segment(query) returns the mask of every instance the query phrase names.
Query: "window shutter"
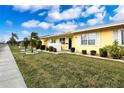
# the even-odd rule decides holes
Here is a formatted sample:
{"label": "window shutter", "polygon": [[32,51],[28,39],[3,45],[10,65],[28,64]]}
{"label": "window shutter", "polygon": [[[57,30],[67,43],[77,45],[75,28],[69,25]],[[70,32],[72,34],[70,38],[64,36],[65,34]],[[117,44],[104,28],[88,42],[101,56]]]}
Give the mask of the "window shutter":
{"label": "window shutter", "polygon": [[99,46],[100,44],[100,32],[97,32],[96,35],[96,46]]}
{"label": "window shutter", "polygon": [[118,41],[119,45],[121,45],[121,30],[114,30],[113,33],[113,41],[116,40]]}
{"label": "window shutter", "polygon": [[115,30],[113,32],[113,41],[115,40],[119,40],[118,39],[119,35],[118,37],[118,32],[119,31]]}
{"label": "window shutter", "polygon": [[119,45],[122,45],[121,40],[122,42],[121,38],[122,38],[121,34],[121,30],[116,31],[118,32],[118,39]]}
{"label": "window shutter", "polygon": [[78,38],[78,44],[81,45],[81,35],[79,33]]}
{"label": "window shutter", "polygon": [[49,43],[52,43],[52,39],[51,40],[50,38]]}

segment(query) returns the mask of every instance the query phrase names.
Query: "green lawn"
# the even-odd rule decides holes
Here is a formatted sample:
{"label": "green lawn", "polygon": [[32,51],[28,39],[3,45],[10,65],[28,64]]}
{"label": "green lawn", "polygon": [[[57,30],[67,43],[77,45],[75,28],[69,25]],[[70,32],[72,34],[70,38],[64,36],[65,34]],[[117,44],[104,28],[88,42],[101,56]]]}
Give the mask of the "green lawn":
{"label": "green lawn", "polygon": [[88,87],[124,87],[124,63],[109,61],[92,58],[79,56],[66,54],[56,55],[45,53],[42,52],[38,54],[34,55],[28,55],[22,54],[20,53],[18,48],[16,47],[11,47],[11,49],[16,60],[20,70],[24,78],[27,85],[27,87],[42,87],[40,88],[53,87],[77,87],[81,88]]}

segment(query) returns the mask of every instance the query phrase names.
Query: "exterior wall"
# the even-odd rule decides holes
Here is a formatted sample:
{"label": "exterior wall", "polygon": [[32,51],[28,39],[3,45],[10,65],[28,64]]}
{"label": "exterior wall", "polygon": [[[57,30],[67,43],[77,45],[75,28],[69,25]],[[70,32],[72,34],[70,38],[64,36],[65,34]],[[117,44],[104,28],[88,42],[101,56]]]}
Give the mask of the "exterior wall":
{"label": "exterior wall", "polygon": [[[113,42],[114,41],[113,36],[113,31],[116,30],[123,28],[124,28],[124,26],[118,26],[116,27],[106,28],[102,29],[89,31],[76,33],[71,35],[71,37],[70,36],[66,35],[68,36],[60,36],[54,37],[56,40],[56,42],[60,42],[60,37],[65,37],[66,39],[66,40],[65,44],[62,44],[62,50],[69,50],[68,47],[68,46],[69,36],[71,38],[72,38],[72,47],[75,47],[76,52],[82,52],[82,50],[87,50],[88,54],[89,54],[91,50],[96,50],[98,55],[99,53],[99,48],[101,48],[107,45],[111,45]],[[95,32],[99,33],[99,44],[97,45],[81,45],[81,40],[79,40],[80,35],[86,33],[94,33]],[[46,46],[51,38],[46,38],[48,39],[43,39],[47,42],[44,42],[44,43]]]}
{"label": "exterior wall", "polygon": [[56,43],[60,43],[60,38],[65,38],[65,44],[62,44],[61,49],[64,50],[68,50],[68,42],[69,36],[57,36],[59,37],[54,37],[45,39],[41,39],[43,45],[46,45],[48,48],[48,43],[49,43],[51,39],[55,39],[56,41]]}
{"label": "exterior wall", "polygon": [[75,34],[73,37],[73,41],[72,39],[73,43],[72,44],[73,46],[74,48],[75,46],[76,52],[82,52],[82,50],[87,50],[88,54],[89,54],[91,50],[96,50],[98,55],[99,51],[99,48],[106,46],[104,45],[108,45],[112,44],[113,41],[112,36],[113,31],[111,30],[104,30],[102,31],[96,31],[86,32],[88,33],[92,33],[93,32],[94,33],[95,32],[99,34],[99,41],[97,45],[81,45],[81,41],[79,39],[80,37],[79,36],[84,33]]}
{"label": "exterior wall", "polygon": [[48,43],[48,39],[41,39],[42,43],[42,45],[46,45],[47,47]]}
{"label": "exterior wall", "polygon": [[101,31],[100,34],[100,47],[103,47],[107,45],[111,45],[112,44],[114,40],[113,39],[113,29],[109,29],[107,30]]}

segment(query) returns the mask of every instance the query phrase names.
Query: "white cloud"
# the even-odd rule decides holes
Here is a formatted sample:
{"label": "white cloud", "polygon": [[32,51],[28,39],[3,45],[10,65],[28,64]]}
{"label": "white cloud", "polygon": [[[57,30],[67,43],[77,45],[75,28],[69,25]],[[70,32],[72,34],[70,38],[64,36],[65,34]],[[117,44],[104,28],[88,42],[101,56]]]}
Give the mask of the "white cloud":
{"label": "white cloud", "polygon": [[14,7],[13,5],[13,10],[17,11],[22,12],[28,11],[35,12],[41,9],[47,9],[51,6],[39,5],[15,5]]}
{"label": "white cloud", "polygon": [[91,19],[90,18],[87,22],[88,25],[95,25],[99,23],[101,23],[99,24],[103,23],[103,21],[106,15],[106,12],[102,12],[104,13],[99,13],[95,14],[95,18]]}
{"label": "white cloud", "polygon": [[[59,7],[55,7],[53,11],[53,9],[49,12],[48,13],[48,19],[54,21],[66,20],[70,19],[74,19],[79,17],[81,13],[83,7],[73,7],[62,12],[60,12],[60,8]],[[56,9],[56,10],[55,11],[55,9]]]}
{"label": "white cloud", "polygon": [[47,29],[52,25],[49,23],[45,22],[41,22],[41,24],[40,22],[38,26],[43,29]]}
{"label": "white cloud", "polygon": [[102,6],[102,7],[98,5],[99,6],[95,5],[97,6],[92,6],[88,7],[84,15],[87,17],[88,16],[92,14],[93,14],[94,18],[93,19],[89,19],[87,22],[87,24],[92,26],[93,25],[99,24],[103,23],[103,21],[106,15],[106,11],[104,6]]}
{"label": "white cloud", "polygon": [[8,20],[6,20],[6,24],[8,25],[12,25],[14,23],[12,21]]}
{"label": "white cloud", "polygon": [[100,7],[99,5],[95,5],[90,7],[89,7],[86,12],[88,14],[92,14],[100,12],[103,12],[104,11],[104,7]]}
{"label": "white cloud", "polygon": [[59,12],[55,11],[56,12],[52,12],[48,14],[48,20],[52,21],[56,21],[61,20],[61,16]]}
{"label": "white cloud", "polygon": [[86,11],[85,11],[80,14],[84,17],[87,17],[94,14],[99,13],[103,13],[105,11],[105,7],[103,6],[98,5],[94,5],[92,6],[88,6],[84,7],[86,8]]}
{"label": "white cloud", "polygon": [[22,30],[21,32],[22,34],[27,36],[30,35],[30,32],[26,30]]}
{"label": "white cloud", "polygon": [[63,19],[71,19],[78,18],[80,16],[81,10],[80,8],[73,8],[69,9],[63,12],[62,15]]}
{"label": "white cloud", "polygon": [[59,13],[60,9],[60,5],[54,5],[56,6],[52,6],[50,12],[58,11]]}
{"label": "white cloud", "polygon": [[116,13],[113,17],[111,15],[109,18],[110,20],[115,21],[120,21],[124,20],[124,5],[122,6],[123,5],[119,6],[113,11]]}
{"label": "white cloud", "polygon": [[28,28],[35,28],[39,25],[40,21],[36,20],[29,20],[29,21],[22,23],[21,26]]}
{"label": "white cloud", "polygon": [[81,22],[80,24],[79,22],[79,26],[83,27],[84,25],[85,27],[85,23]]}
{"label": "white cloud", "polygon": [[95,19],[90,19],[87,21],[88,25],[95,25],[97,22],[97,18],[93,18]]}
{"label": "white cloud", "polygon": [[75,30],[78,26],[76,23],[72,22],[63,22],[63,23],[55,25],[52,26],[53,29],[57,31],[67,32],[70,31]]}
{"label": "white cloud", "polygon": [[46,14],[46,12],[43,12],[38,14],[40,16],[42,16]]}
{"label": "white cloud", "polygon": [[21,26],[27,28],[41,28],[46,30],[47,29],[51,26],[51,23],[43,22],[41,22],[37,20],[29,20],[29,21],[22,23]]}
{"label": "white cloud", "polygon": [[84,17],[88,17],[89,16],[86,12],[82,12],[81,15]]}

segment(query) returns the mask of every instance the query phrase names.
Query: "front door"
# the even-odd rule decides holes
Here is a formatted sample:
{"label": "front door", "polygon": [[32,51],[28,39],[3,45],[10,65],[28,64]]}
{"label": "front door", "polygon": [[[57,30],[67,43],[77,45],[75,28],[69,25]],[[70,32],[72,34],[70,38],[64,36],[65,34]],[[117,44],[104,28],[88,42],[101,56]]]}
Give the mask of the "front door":
{"label": "front door", "polygon": [[69,50],[72,46],[72,40],[73,39],[69,38]]}

